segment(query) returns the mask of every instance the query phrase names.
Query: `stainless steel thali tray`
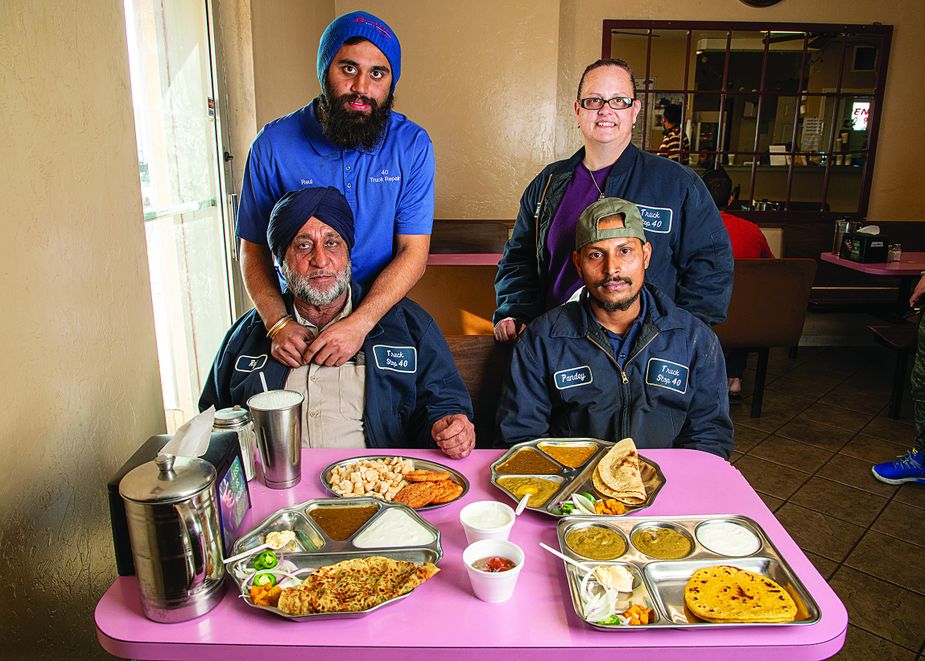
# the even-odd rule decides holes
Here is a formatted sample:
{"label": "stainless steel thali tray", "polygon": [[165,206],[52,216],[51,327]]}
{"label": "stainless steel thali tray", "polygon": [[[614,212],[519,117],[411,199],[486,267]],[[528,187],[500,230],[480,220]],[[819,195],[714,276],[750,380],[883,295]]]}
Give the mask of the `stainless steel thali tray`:
{"label": "stainless steel thali tray", "polygon": [[[458,471],[446,465],[427,460],[396,455],[374,455],[372,456],[358,456],[330,464],[321,472],[320,477],[324,489],[337,497],[341,497],[332,490],[330,482],[330,477],[333,470],[338,467],[347,468],[363,460],[384,460],[394,458],[411,461],[415,470],[425,470],[450,473],[450,480],[462,486],[462,492],[454,499],[446,503],[434,504],[416,508],[419,511],[435,509],[445,506],[462,498],[469,491],[469,483],[466,477]],[[351,496],[351,500],[357,497]]]}
{"label": "stainless steel thali tray", "polygon": [[[594,468],[614,443],[598,439],[588,438],[539,438],[512,446],[508,451],[491,465],[491,483],[500,489],[514,501],[520,501],[519,497],[505,487],[505,481],[510,478],[537,478],[555,482],[558,486],[557,490],[539,506],[527,505],[528,509],[559,517],[568,516],[554,511],[557,503],[569,499],[573,493],[590,492],[595,493],[599,497],[606,497],[595,490],[591,478]],[[499,467],[524,448],[533,448],[554,465],[557,472],[544,474],[534,473],[502,473],[498,471]],[[640,454],[640,469],[647,496],[645,503],[637,505],[624,504],[627,515],[649,507],[652,504],[666,480],[658,464]],[[543,447],[562,446],[570,448],[587,447],[590,454],[579,466],[572,467],[564,464],[543,451]]]}
{"label": "stainless steel thali tray", "polygon": [[[443,556],[439,530],[422,518],[412,509],[404,505],[370,497],[357,497],[348,499],[332,498],[310,500],[295,506],[278,510],[236,541],[233,548],[234,555],[260,546],[269,532],[288,530],[295,532],[297,550],[277,552],[281,558],[290,561],[299,569],[314,569],[350,559],[377,556],[421,564],[426,562],[437,563]],[[275,607],[254,605],[250,600],[248,579],[242,570],[252,568],[253,556],[238,561],[229,566],[229,574],[235,582],[245,602],[252,608],[269,611],[287,619],[296,621],[322,619],[359,617],[406,597],[411,593],[394,598],[366,610],[311,614],[300,616],[287,614]],[[430,542],[415,542],[409,545],[377,546],[367,533],[383,516],[396,517],[395,511],[405,514],[419,527],[419,536],[429,538]],[[354,532],[343,540],[334,540],[311,514],[328,513],[339,508],[357,508],[366,506],[375,508],[375,512]],[[311,572],[304,572],[298,575],[303,579]]]}
{"label": "stainless steel thali tray", "polygon": [[[634,576],[632,601],[654,609],[654,621],[646,625],[601,624],[587,619],[580,587],[584,572],[570,564],[564,564],[575,614],[596,629],[627,631],[667,628],[706,629],[754,626],[770,627],[810,625],[818,621],[821,615],[819,607],[795,573],[754,520],[741,515],[703,515],[699,516],[665,517],[573,517],[562,518],[557,525],[558,542],[563,553],[591,567],[602,565],[622,565]],[[716,565],[727,565],[761,574],[775,581],[789,593],[797,607],[797,616],[792,622],[761,623],[742,622],[712,623],[699,619],[685,606],[684,593],[687,582],[696,570]],[[590,526],[600,526],[615,530],[625,539],[627,550],[621,555],[608,561],[590,560],[569,547],[566,538],[570,532]],[[678,531],[691,542],[691,552],[684,557],[674,560],[660,560],[647,555],[634,546],[632,536],[639,530],[664,527]],[[758,549],[746,555],[734,556],[717,553],[703,544],[700,536],[706,528],[724,523],[739,525],[757,538]]]}

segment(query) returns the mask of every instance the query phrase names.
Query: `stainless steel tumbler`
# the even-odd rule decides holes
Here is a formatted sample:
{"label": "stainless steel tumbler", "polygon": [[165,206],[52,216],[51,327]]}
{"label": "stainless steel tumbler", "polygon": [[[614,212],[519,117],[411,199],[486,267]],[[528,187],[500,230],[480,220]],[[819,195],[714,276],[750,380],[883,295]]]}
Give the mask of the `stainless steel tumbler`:
{"label": "stainless steel tumbler", "polygon": [[287,390],[272,390],[254,395],[248,399],[246,404],[254,420],[257,439],[257,446],[263,470],[264,482],[268,488],[283,489],[297,485],[301,478],[301,421],[303,397],[300,393]]}

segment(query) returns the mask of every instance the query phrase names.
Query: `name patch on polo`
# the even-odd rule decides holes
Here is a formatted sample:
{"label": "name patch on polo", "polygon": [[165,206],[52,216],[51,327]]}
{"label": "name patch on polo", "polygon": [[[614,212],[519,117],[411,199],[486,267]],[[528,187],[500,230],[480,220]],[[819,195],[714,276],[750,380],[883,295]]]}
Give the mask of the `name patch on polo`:
{"label": "name patch on polo", "polygon": [[263,354],[258,356],[252,356],[242,355],[237,358],[234,369],[239,372],[249,373],[263,369],[267,362],[268,358],[268,354]]}
{"label": "name patch on polo", "polygon": [[688,386],[689,368],[679,363],[657,358],[650,358],[647,364],[646,373],[646,384],[671,390],[685,395]]}
{"label": "name patch on polo", "polygon": [[643,221],[644,230],[649,232],[660,233],[670,233],[672,225],[673,210],[669,208],[664,208],[640,205],[636,204],[639,210]]}
{"label": "name patch on polo", "polygon": [[375,364],[378,369],[398,372],[403,373],[415,373],[417,360],[416,351],[415,347],[407,346],[403,347],[399,346],[373,345]]}
{"label": "name patch on polo", "polygon": [[558,371],[554,373],[554,379],[555,387],[560,390],[587,385],[593,382],[593,376],[590,367],[586,365],[584,366],[576,367]]}

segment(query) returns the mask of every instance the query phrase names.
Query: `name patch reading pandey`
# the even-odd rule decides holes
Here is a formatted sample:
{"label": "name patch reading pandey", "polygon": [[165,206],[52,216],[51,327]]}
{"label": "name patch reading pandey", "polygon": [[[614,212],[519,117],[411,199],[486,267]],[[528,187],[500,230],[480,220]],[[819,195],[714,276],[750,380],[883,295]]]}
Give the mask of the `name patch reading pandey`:
{"label": "name patch reading pandey", "polygon": [[586,365],[584,366],[576,367],[558,371],[554,373],[554,377],[555,387],[560,390],[587,385],[593,382],[593,376],[590,367]]}

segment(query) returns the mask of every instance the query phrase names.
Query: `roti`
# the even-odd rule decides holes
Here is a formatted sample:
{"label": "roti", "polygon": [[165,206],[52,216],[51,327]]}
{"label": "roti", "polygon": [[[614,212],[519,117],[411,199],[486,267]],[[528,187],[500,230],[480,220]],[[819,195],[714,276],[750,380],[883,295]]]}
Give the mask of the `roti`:
{"label": "roti", "polygon": [[714,623],[735,622],[789,622],[795,620],[797,608],[790,594],[776,582],[760,574],[730,566],[710,566],[696,571],[689,580],[684,591],[686,605],[698,618]]}
{"label": "roti", "polygon": [[639,456],[632,438],[626,438],[615,444],[602,458],[594,470],[592,476],[592,484],[603,494],[629,505],[640,505],[646,502],[647,496],[644,484],[641,476]]}

